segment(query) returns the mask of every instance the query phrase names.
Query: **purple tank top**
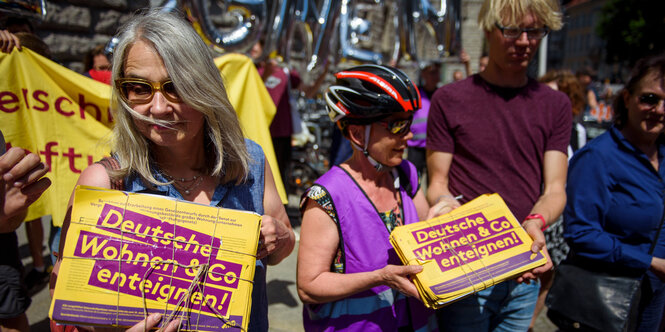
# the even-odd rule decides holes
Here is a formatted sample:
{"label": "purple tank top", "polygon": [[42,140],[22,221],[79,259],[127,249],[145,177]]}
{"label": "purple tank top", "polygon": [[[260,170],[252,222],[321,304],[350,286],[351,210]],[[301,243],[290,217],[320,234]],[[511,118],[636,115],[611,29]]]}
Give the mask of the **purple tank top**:
{"label": "purple tank top", "polygon": [[[347,172],[339,167],[335,166],[315,182],[330,195],[338,216],[340,239],[344,259],[345,273],[354,273],[371,271],[382,268],[388,264],[402,265],[389,240],[389,233],[374,205]],[[386,286],[382,285],[337,301],[316,305],[304,305],[303,322],[306,331],[396,331],[400,326],[412,325],[416,331],[426,331],[433,320],[428,320],[432,312],[416,300],[407,299],[404,295]],[[412,199],[418,190],[418,180],[417,171],[411,163],[405,160],[400,166],[402,175],[409,181],[401,181],[400,192],[402,203],[403,219],[405,224],[418,222],[418,215]]]}
{"label": "purple tank top", "polygon": [[422,107],[414,113],[413,122],[411,126],[411,131],[413,134],[413,138],[407,142],[408,146],[415,147],[426,148],[426,140],[427,120],[429,112],[430,106],[430,101],[427,95],[423,89],[419,88],[421,99],[421,103]]}

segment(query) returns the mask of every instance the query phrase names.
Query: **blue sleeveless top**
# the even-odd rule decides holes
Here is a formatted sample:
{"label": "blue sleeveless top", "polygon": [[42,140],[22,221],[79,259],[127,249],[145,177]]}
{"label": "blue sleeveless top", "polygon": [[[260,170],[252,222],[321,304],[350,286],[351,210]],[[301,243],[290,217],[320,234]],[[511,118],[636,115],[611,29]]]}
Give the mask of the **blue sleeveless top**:
{"label": "blue sleeveless top", "polygon": [[[246,147],[250,156],[249,173],[246,181],[237,185],[233,182],[218,185],[215,189],[210,205],[226,208],[250,211],[263,215],[265,157],[262,149],[257,143],[245,138]],[[268,331],[268,305],[266,287],[266,259],[256,261],[249,327],[248,331]],[[125,191],[139,193],[145,193],[162,195],[184,200],[179,191],[172,185],[156,186],[152,189],[145,185],[139,176],[132,174],[125,179],[124,183]],[[157,180],[165,182],[170,181],[157,171],[153,171],[153,175]]]}

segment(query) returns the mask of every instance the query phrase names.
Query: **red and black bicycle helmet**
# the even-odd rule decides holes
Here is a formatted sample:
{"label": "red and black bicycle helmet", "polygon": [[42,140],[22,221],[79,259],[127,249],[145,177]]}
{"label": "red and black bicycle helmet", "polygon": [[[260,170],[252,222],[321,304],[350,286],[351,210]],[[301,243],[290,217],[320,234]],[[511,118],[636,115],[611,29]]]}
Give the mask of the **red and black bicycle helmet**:
{"label": "red and black bicycle helmet", "polygon": [[421,99],[417,88],[404,72],[393,67],[378,65],[361,65],[336,73],[337,82],[330,86],[324,94],[331,120],[337,124],[341,119],[343,123],[354,124],[367,124],[400,112],[414,112],[421,107]]}

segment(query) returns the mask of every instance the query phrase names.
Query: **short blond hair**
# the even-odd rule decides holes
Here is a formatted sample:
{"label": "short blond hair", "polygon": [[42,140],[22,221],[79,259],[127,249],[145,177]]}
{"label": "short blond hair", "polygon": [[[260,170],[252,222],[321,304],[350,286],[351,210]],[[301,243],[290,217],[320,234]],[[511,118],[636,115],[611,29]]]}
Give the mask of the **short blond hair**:
{"label": "short blond hair", "polygon": [[479,12],[478,19],[478,23],[481,29],[489,32],[494,28],[496,23],[506,26],[519,26],[523,17],[529,13],[531,13],[542,23],[552,30],[560,30],[562,27],[562,13],[559,4],[557,0],[485,0]]}

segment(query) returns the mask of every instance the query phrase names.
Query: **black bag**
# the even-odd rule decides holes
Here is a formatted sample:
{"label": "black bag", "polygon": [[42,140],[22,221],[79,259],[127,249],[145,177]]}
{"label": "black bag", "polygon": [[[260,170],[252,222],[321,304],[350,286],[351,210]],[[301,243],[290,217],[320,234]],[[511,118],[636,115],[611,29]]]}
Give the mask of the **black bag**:
{"label": "black bag", "polygon": [[569,262],[565,261],[556,268],[553,284],[546,298],[547,311],[548,318],[563,331],[634,331],[638,317],[642,278],[636,278],[624,276],[618,276],[596,271],[591,271]]}
{"label": "black bag", "polygon": [[[573,259],[567,259],[556,268],[553,283],[544,302],[548,308],[547,317],[563,331],[594,331],[619,332],[634,331],[637,327],[637,321],[639,317],[642,282],[645,276],[632,276],[612,274],[607,271],[592,269],[592,262],[576,259],[573,255]],[[651,256],[658,240],[665,216],[665,209],[649,252]]]}

